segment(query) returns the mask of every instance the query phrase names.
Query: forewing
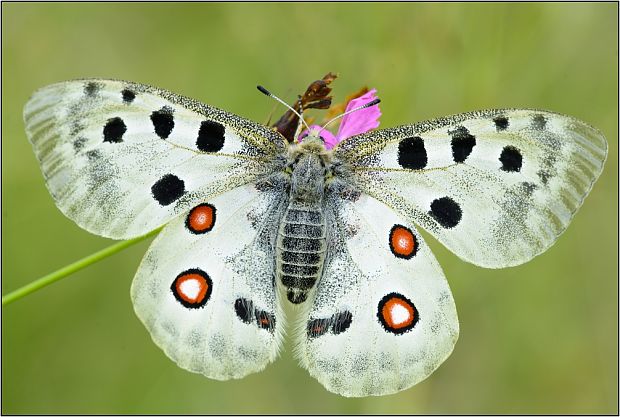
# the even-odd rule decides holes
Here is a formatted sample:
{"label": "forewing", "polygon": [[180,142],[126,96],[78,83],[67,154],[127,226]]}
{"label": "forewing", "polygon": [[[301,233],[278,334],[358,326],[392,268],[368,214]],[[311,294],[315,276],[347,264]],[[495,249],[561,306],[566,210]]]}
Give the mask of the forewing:
{"label": "forewing", "polygon": [[566,228],[602,170],[607,151],[607,142],[598,130],[574,118],[545,111],[509,109],[468,113],[407,126],[377,131],[351,138],[341,143],[335,154],[352,167],[352,179],[362,190],[391,206],[408,220],[421,226],[463,259],[484,267],[504,267],[523,263],[547,249]]}
{"label": "forewing", "polygon": [[284,144],[281,136],[267,128],[188,98],[142,84],[108,80],[77,80],[50,85],[35,92],[24,108],[26,131],[42,169],[48,188],[62,212],[82,227],[94,233],[113,238],[122,239],[143,235],[199,202],[211,198],[237,186],[253,181],[256,177],[270,170],[273,157]]}
{"label": "forewing", "polygon": [[458,337],[458,320],[453,298],[440,266],[414,226],[377,200],[363,194],[354,201],[332,200],[328,206],[329,231],[328,254],[322,275],[308,310],[297,327],[297,354],[303,366],[329,390],[341,395],[354,397],[391,394],[412,386],[427,377],[449,356]]}
{"label": "forewing", "polygon": [[261,370],[276,357],[281,338],[284,318],[280,310],[274,284],[274,243],[277,231],[277,220],[283,193],[274,191],[257,191],[253,185],[245,185],[196,206],[186,215],[180,216],[169,223],[151,245],[141,264],[132,284],[131,295],[136,313],[150,333],[155,343],[182,368],[219,380],[238,378]]}

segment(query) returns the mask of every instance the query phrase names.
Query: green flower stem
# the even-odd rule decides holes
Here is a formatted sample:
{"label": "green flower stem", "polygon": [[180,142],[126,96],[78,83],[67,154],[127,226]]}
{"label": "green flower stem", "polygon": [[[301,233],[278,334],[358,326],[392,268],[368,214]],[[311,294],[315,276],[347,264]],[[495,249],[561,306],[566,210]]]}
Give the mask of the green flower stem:
{"label": "green flower stem", "polygon": [[122,250],[148,238],[158,233],[162,229],[159,228],[143,236],[129,240],[119,242],[99,251],[79,260],[60,269],[44,276],[18,289],[13,291],[6,295],[2,296],[2,307],[10,303],[26,296],[88,266],[108,257]]}

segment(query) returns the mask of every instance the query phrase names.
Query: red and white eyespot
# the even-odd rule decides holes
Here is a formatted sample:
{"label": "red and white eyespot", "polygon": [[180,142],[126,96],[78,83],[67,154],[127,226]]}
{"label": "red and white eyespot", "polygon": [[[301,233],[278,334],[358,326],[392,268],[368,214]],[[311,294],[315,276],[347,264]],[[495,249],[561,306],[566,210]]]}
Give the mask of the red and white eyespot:
{"label": "red and white eyespot", "polygon": [[183,305],[188,308],[199,308],[204,306],[208,300],[212,291],[212,281],[206,272],[199,269],[190,269],[183,272],[176,277],[171,286],[171,290],[176,299]]}
{"label": "red and white eyespot", "polygon": [[186,219],[186,226],[189,231],[195,234],[202,234],[211,231],[215,224],[216,218],[216,208],[210,204],[204,203],[193,208],[188,215]]}
{"label": "red and white eyespot", "polygon": [[378,305],[377,316],[380,322],[387,331],[397,334],[401,334],[413,329],[419,319],[419,313],[412,301],[403,295],[398,293],[390,293],[382,298]]}
{"label": "red and white eyespot", "polygon": [[394,225],[391,230],[389,236],[389,244],[391,252],[397,257],[405,259],[410,259],[417,253],[418,247],[418,243],[416,237],[410,229],[401,225]]}

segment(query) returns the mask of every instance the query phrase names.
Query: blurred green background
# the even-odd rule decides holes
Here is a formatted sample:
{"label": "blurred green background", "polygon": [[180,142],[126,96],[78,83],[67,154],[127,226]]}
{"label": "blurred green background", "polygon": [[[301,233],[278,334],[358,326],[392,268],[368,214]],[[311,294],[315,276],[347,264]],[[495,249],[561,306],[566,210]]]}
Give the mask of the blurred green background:
{"label": "blurred green background", "polygon": [[397,395],[349,400],[329,393],[296,364],[288,341],[280,358],[265,371],[237,381],[217,382],[179,369],[155,346],[134,313],[129,298],[130,282],[149,243],[142,243],[2,309],[2,413],[618,413],[618,295],[617,266],[618,82],[618,4],[164,4],[2,4],[2,294],[112,243],[81,230],[54,207],[23,129],[22,107],[36,88],[61,80],[86,77],[120,78],[156,85],[264,123],[275,104],[254,90],[258,82],[289,101],[312,81],[333,70],[341,76],[333,85],[336,101],[365,85],[379,90],[385,127],[471,110],[498,107],[538,107],[573,115],[600,128],[611,145],[605,171],[568,230],[547,253],[522,266],[501,270],[485,270],[465,263],[428,237],[453,291],[461,322],[461,336],[451,357],[426,381]]}

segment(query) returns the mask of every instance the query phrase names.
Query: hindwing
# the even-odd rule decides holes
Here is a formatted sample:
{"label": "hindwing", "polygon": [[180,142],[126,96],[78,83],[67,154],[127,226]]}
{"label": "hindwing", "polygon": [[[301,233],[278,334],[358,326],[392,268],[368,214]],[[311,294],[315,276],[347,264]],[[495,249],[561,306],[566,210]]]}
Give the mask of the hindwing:
{"label": "hindwing", "polygon": [[354,201],[332,199],[328,205],[329,251],[322,276],[311,299],[300,319],[296,334],[297,347],[296,352],[302,365],[329,390],[341,395],[354,397],[391,394],[407,388],[426,378],[449,356],[458,337],[459,327],[455,305],[447,282],[439,265],[413,224],[395,213],[391,208],[371,197],[362,194]]}
{"label": "hindwing", "polygon": [[274,280],[274,244],[277,232],[277,220],[281,206],[282,191],[257,191],[253,185],[245,185],[197,205],[185,214],[173,219],[155,239],[144,258],[133,281],[131,295],[136,313],[148,330],[156,344],[182,368],[216,379],[240,378],[250,373],[259,371],[276,358],[283,332],[284,318]]}

